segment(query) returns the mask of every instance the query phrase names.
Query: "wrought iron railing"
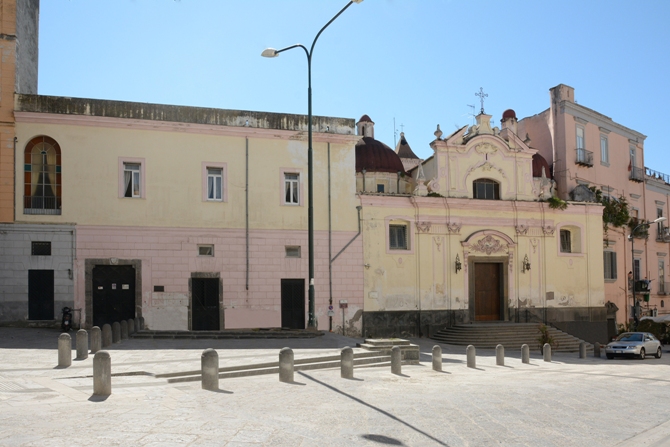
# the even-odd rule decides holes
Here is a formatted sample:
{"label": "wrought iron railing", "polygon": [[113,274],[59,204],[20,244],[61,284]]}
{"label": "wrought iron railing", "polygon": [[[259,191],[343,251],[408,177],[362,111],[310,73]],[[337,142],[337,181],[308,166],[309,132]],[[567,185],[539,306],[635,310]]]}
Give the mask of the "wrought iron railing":
{"label": "wrought iron railing", "polygon": [[643,168],[632,166],[630,169],[630,175],[629,179],[635,181],[639,182],[643,182],[644,181],[644,177],[645,171]]}
{"label": "wrought iron railing", "polygon": [[40,196],[24,196],[24,214],[59,215],[61,214],[61,199],[53,196],[48,197]]}
{"label": "wrought iron railing", "polygon": [[656,241],[659,242],[670,242],[670,236],[669,232],[670,228],[664,226],[659,223],[658,225],[657,223],[657,228]]}
{"label": "wrought iron railing", "polygon": [[648,178],[653,179],[660,180],[667,184],[670,184],[670,175],[657,171],[653,170],[649,168],[645,167],[645,176]]}
{"label": "wrought iron railing", "polygon": [[583,148],[576,148],[576,163],[581,165],[588,166],[593,166],[593,152],[587,151]]}

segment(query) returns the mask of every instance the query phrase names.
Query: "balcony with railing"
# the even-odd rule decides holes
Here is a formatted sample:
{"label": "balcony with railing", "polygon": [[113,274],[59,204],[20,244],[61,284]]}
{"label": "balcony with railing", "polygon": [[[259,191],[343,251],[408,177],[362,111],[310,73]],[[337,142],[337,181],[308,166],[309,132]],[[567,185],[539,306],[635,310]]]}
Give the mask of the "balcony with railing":
{"label": "balcony with railing", "polygon": [[576,164],[584,166],[593,167],[593,152],[587,151],[583,148],[576,148]]}
{"label": "balcony with railing", "polygon": [[670,185],[670,175],[657,171],[651,169],[647,167],[645,167],[645,175],[646,179],[659,181],[664,183]]}
{"label": "balcony with railing", "polygon": [[639,182],[643,182],[645,177],[645,169],[638,167],[634,166],[630,166],[630,174],[629,179],[633,181]]}
{"label": "balcony with railing", "polygon": [[670,242],[670,228],[661,224],[662,223],[658,223],[657,226],[656,242],[665,242],[667,243]]}
{"label": "balcony with railing", "polygon": [[658,294],[661,295],[667,295],[670,290],[670,283],[666,282],[663,281],[663,278],[660,279],[658,287],[659,287]]}

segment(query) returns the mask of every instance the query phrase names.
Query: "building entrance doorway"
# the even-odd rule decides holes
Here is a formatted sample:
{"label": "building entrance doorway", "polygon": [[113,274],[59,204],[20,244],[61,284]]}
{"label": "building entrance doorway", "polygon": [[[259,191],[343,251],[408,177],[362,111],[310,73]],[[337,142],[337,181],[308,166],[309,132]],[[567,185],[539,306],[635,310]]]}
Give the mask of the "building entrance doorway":
{"label": "building entrance doorway", "polygon": [[281,279],[281,325],[283,328],[296,329],[305,329],[305,279]]}
{"label": "building entrance doorway", "polygon": [[220,330],[219,288],[220,278],[192,278],[192,316],[191,329],[194,331],[216,331]]}
{"label": "building entrance doorway", "polygon": [[54,270],[28,270],[28,320],[52,320],[55,318],[54,307]]}
{"label": "building entrance doorway", "polygon": [[503,276],[502,271],[503,267],[503,263],[477,263],[474,264],[474,305],[475,321],[496,321],[502,319],[501,310],[503,306],[501,302],[503,295],[502,290]]}
{"label": "building entrance doorway", "polygon": [[92,301],[93,325],[102,328],[103,325],[135,318],[136,314],[135,275],[135,268],[130,265],[97,265],[92,270]]}

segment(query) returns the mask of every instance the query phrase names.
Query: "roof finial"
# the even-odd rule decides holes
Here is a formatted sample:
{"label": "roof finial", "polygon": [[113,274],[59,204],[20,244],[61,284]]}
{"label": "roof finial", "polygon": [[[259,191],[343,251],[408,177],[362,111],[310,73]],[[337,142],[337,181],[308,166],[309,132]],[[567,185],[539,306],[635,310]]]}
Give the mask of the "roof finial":
{"label": "roof finial", "polygon": [[475,93],[475,97],[476,96],[480,97],[481,107],[481,114],[484,114],[484,98],[489,96],[487,95],[489,94],[485,94],[482,87],[480,87],[480,89],[479,93]]}
{"label": "roof finial", "polygon": [[437,128],[434,134],[436,137],[436,139],[440,140],[443,133],[440,128],[440,126],[441,125],[437,124]]}

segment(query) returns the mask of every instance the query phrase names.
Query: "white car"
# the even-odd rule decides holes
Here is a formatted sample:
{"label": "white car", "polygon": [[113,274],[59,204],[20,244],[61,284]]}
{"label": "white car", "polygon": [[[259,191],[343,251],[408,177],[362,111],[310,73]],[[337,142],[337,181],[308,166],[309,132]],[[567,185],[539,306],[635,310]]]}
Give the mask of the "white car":
{"label": "white car", "polygon": [[634,356],[644,360],[647,354],[653,355],[657,358],[661,358],[662,352],[662,347],[660,342],[653,334],[645,332],[627,332],[619,335],[616,340],[609,343],[605,350],[607,359],[612,359],[616,356]]}

